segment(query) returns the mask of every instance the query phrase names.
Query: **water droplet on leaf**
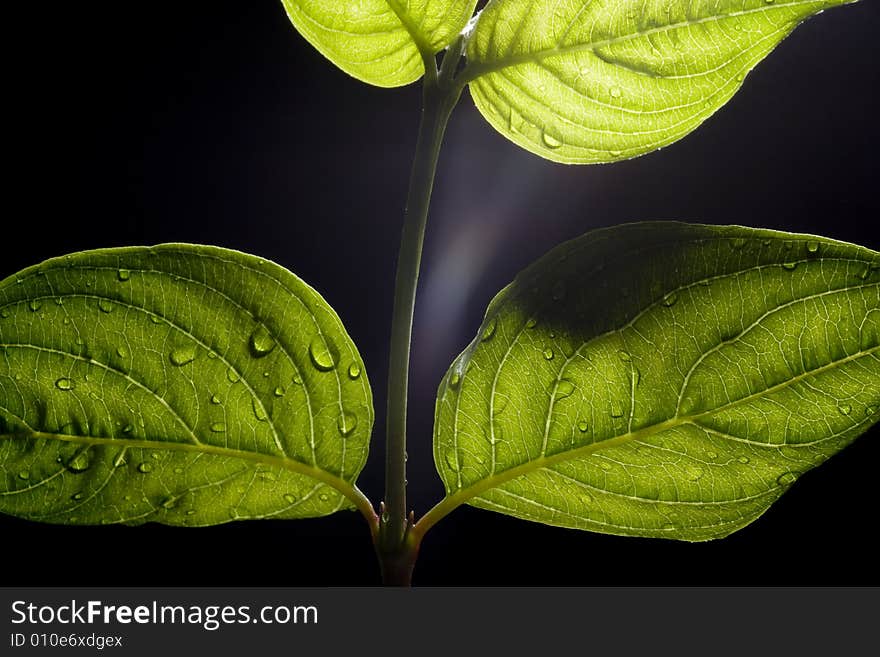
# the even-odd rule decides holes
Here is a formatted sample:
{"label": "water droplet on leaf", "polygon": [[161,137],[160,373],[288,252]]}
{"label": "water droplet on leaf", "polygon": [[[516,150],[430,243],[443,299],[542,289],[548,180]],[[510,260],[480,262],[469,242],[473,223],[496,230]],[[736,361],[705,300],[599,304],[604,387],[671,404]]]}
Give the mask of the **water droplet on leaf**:
{"label": "water droplet on leaf", "polygon": [[359,378],[361,374],[361,369],[360,365],[356,362],[352,362],[348,369],[348,375],[350,379],[354,380]]}
{"label": "water droplet on leaf", "polygon": [[249,344],[252,355],[257,358],[264,357],[274,350],[276,343],[264,325],[260,324],[255,328],[250,337]]}
{"label": "water droplet on leaf", "polygon": [[265,409],[261,403],[256,397],[252,397],[252,409],[255,416],[257,420],[262,422],[268,420],[268,416]]}
{"label": "water droplet on leaf", "polygon": [[73,380],[65,377],[63,377],[56,380],[55,385],[59,390],[65,391],[69,391],[75,389],[75,384]]}
{"label": "water droplet on leaf", "polygon": [[563,146],[563,142],[546,131],[542,131],[542,140],[545,146],[549,149],[554,150]]}
{"label": "water droplet on leaf", "polygon": [[618,87],[615,86],[610,88],[609,92],[611,97],[617,99],[621,97],[622,95],[622,90]]}
{"label": "water droplet on leaf", "polygon": [[143,462],[137,466],[137,470],[141,473],[146,474],[151,472],[153,468],[152,464],[147,462]]}
{"label": "water droplet on leaf", "polygon": [[816,253],[819,249],[819,242],[814,240],[807,241],[807,251],[811,253]]}
{"label": "water droplet on leaf", "polygon": [[482,333],[482,341],[489,341],[494,336],[496,329],[497,323],[496,319],[493,318],[485,327]]}
{"label": "water droplet on leaf", "polygon": [[848,404],[843,404],[838,407],[838,411],[842,414],[846,416],[850,415],[852,411],[852,406]]}
{"label": "water droplet on leaf", "polygon": [[218,422],[210,425],[210,430],[215,433],[222,433],[226,431],[226,424]]}
{"label": "water droplet on leaf", "polygon": [[586,421],[579,421],[577,425],[578,430],[582,433],[585,433],[588,429],[588,425]]}
{"label": "water droplet on leaf", "polygon": [[789,486],[793,484],[797,478],[797,473],[787,472],[778,477],[777,482],[780,486]]}
{"label": "water droplet on leaf", "polygon": [[127,281],[130,279],[131,275],[130,271],[126,269],[118,269],[117,276],[119,281]]}
{"label": "water droplet on leaf", "polygon": [[297,497],[292,494],[288,493],[283,496],[283,497],[285,501],[289,504],[293,504],[297,502]]}
{"label": "water droplet on leaf", "polygon": [[113,310],[113,304],[110,300],[102,298],[98,300],[98,306],[101,311],[110,314]]}
{"label": "water droplet on leaf", "polygon": [[666,307],[671,307],[677,302],[678,298],[678,292],[672,291],[664,296],[662,300],[662,304]]}
{"label": "water droplet on leaf", "polygon": [[356,415],[350,412],[344,411],[337,417],[337,428],[342,436],[347,437],[351,435],[357,427],[358,419]]}
{"label": "water droplet on leaf", "polygon": [[516,110],[511,107],[510,111],[509,116],[508,126],[510,131],[516,133],[520,133],[523,124],[523,120]]}
{"label": "water droplet on leaf", "polygon": [[553,349],[548,347],[543,351],[543,355],[546,360],[552,360],[554,357],[554,353]]}
{"label": "water droplet on leaf", "polygon": [[329,371],[333,369],[336,364],[335,360],[326,343],[321,336],[315,336],[312,340],[309,346],[309,356],[314,367],[320,371]]}
{"label": "water droplet on leaf", "polygon": [[450,470],[454,472],[458,472],[460,468],[460,464],[457,458],[455,450],[451,449],[447,449],[444,456],[446,463]]}
{"label": "water droplet on leaf", "polygon": [[237,383],[241,378],[239,373],[231,367],[226,371],[227,379],[232,383]]}
{"label": "water droplet on leaf", "polygon": [[170,354],[170,360],[173,365],[180,367],[192,362],[196,357],[196,345],[190,344],[173,349]]}
{"label": "water droplet on leaf", "polygon": [[562,379],[557,383],[554,398],[558,400],[569,396],[575,391],[575,386],[569,379]]}

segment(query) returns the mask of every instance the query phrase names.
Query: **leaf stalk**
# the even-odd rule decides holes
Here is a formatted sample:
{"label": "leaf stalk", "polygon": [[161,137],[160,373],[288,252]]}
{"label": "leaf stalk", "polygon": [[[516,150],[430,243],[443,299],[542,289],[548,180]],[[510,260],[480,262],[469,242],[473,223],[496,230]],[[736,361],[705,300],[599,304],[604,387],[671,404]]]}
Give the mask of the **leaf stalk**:
{"label": "leaf stalk", "polygon": [[416,149],[410,180],[396,273],[389,366],[386,445],[385,494],[376,549],[383,567],[383,579],[388,585],[409,580],[409,575],[404,576],[408,560],[414,561],[419,545],[409,545],[413,536],[409,531],[412,524],[407,518],[406,487],[406,431],[408,380],[412,325],[423,244],[431,195],[443,137],[451,114],[461,95],[461,88],[452,79],[463,50],[461,37],[449,48],[439,72],[433,57],[424,57],[426,68],[423,92],[423,106]]}

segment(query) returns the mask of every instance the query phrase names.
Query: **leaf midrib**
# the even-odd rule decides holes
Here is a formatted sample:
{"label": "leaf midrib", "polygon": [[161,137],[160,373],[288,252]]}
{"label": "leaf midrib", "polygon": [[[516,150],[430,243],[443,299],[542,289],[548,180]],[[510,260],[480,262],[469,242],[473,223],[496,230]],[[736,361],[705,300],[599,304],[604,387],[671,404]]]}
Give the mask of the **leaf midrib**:
{"label": "leaf midrib", "polygon": [[234,458],[257,464],[280,468],[309,477],[329,486],[343,495],[357,506],[362,496],[356,486],[329,472],[293,459],[255,452],[249,452],[202,443],[194,444],[164,441],[93,437],[28,430],[28,432],[18,433],[0,434],[0,440],[53,440],[87,446],[105,446],[122,447],[128,449],[144,449],[185,452]]}
{"label": "leaf midrib", "polygon": [[406,31],[408,32],[416,47],[421,54],[423,58],[433,55],[433,50],[428,41],[418,28],[408,13],[402,8],[398,8],[393,0],[385,0],[385,3],[389,8],[397,17]]}
{"label": "leaf midrib", "polygon": [[[669,293],[682,291],[696,287],[704,283],[740,276],[749,272],[759,271],[763,269],[778,268],[782,264],[775,262],[755,265],[747,268],[707,277],[673,288]],[[635,314],[627,323],[622,326],[605,331],[582,343],[575,351],[573,355],[566,360],[556,378],[557,383],[561,380],[564,370],[574,357],[588,344],[597,339],[614,333],[618,333],[633,325],[650,310],[661,303],[661,299],[657,299]],[[499,376],[505,362],[512,352],[513,347],[522,335],[525,328],[523,327],[516,334],[507,349],[495,373],[489,395],[490,405],[490,417],[493,416],[494,400]],[[814,296],[820,296],[824,294],[834,294],[872,287],[878,285],[875,283],[847,286],[825,291],[817,295],[810,295],[793,299],[790,303],[798,303]],[[834,257],[836,258],[817,258],[794,261],[799,264],[809,262],[854,262],[863,263],[863,261],[852,258]],[[461,398],[459,394],[455,403],[454,419],[455,426],[453,433],[455,444],[454,451],[458,462],[457,425]],[[495,477],[495,450],[494,423],[490,423],[492,470],[491,476]],[[774,308],[761,317],[766,317],[771,313],[790,305],[786,303]],[[458,482],[461,483],[461,472],[460,467],[456,472]],[[676,407],[676,418],[678,414],[680,402],[680,397]],[[663,248],[662,243],[649,248]],[[479,342],[475,342],[467,348],[472,349]],[[643,252],[642,248],[633,252],[636,253]],[[730,238],[722,237],[716,239],[725,240]],[[461,362],[461,355],[455,362]],[[719,346],[728,343],[723,341]],[[765,394],[766,391],[757,394]],[[549,412],[547,420],[549,423]],[[512,287],[512,283],[507,287]],[[486,318],[490,316],[488,312]]]}
{"label": "leaf midrib", "polygon": [[785,388],[809,376],[813,376],[847,363],[880,352],[880,345],[867,350],[861,350],[843,358],[832,361],[822,366],[804,372],[773,386],[712,409],[690,415],[674,417],[636,430],[594,443],[531,460],[486,478],[446,496],[442,504],[449,510],[467,502],[484,492],[498,487],[511,480],[538,470],[597,452],[604,449],[621,445],[637,440],[643,440],[661,432],[689,424],[700,426],[696,420],[730,409],[754,399]]}
{"label": "leaf midrib", "polygon": [[752,9],[673,23],[606,39],[564,47],[556,46],[542,50],[485,61],[474,59],[462,73],[460,84],[464,85],[474,81],[481,77],[503,69],[529,63],[536,63],[552,57],[591,51],[659,33],[754,14],[758,14],[805,5],[815,5],[826,6],[824,0],[796,0],[783,4],[770,4]]}

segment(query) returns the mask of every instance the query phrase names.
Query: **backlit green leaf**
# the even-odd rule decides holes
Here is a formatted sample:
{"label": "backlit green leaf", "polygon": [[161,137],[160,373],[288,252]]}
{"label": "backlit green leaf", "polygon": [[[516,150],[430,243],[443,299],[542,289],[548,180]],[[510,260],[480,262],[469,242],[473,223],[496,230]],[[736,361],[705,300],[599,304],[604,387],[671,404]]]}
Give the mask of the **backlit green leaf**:
{"label": "backlit green leaf", "polygon": [[421,52],[433,54],[443,49],[458,35],[472,15],[477,0],[281,0],[295,28],[321,53],[345,72],[362,81],[382,87],[394,87],[412,83],[424,74],[424,66]]}
{"label": "backlit green leaf", "polygon": [[158,522],[175,525],[210,525],[235,519],[315,517],[350,507],[359,495],[353,484],[366,459],[373,417],[370,388],[359,355],[335,313],[318,293],[281,266],[237,252],[213,247],[172,244],[149,248],[124,248],[89,251],[49,260],[0,282],[0,512],[51,523],[89,524]]}
{"label": "backlit green leaf", "polygon": [[740,87],[746,74],[801,22],[824,9],[854,0],[597,0],[591,1],[495,0],[481,13],[467,50],[471,93],[479,110],[498,131],[522,147],[545,158],[566,163],[598,163],[634,157],[667,145],[689,133],[727,102]]}
{"label": "backlit green leaf", "polygon": [[477,337],[451,367],[439,390],[435,428],[435,461],[450,497],[446,506],[464,503],[543,523],[607,533],[700,541],[724,536],[755,520],[801,475],[839,451],[880,418],[880,253],[823,238],[736,227],[715,227],[661,222],[625,225],[593,232],[560,246],[525,270],[492,303]]}

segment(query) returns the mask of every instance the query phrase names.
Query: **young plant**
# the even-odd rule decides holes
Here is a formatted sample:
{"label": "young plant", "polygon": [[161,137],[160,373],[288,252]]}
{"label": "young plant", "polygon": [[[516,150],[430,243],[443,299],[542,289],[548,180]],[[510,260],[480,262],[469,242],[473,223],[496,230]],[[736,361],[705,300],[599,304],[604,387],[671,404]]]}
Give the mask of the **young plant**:
{"label": "young plant", "polygon": [[395,288],[388,388],[385,492],[378,511],[355,484],[368,455],[374,415],[371,389],[363,361],[333,309],[307,284],[275,263],[222,248],[179,244],[86,251],[47,261],[0,281],[0,511],[31,520],[67,524],[145,523],[200,526],[253,518],[303,519],[356,508],[370,527],[386,583],[407,584],[425,532],[458,506],[466,504],[542,523],[614,534],[700,541],[726,536],[756,519],[800,476],[852,442],[880,418],[880,253],[821,237],[757,229],[658,222],[624,225],[592,232],[561,245],[526,269],[492,301],[473,341],[453,363],[438,388],[433,455],[447,495],[416,521],[406,502],[406,412],[412,315],[430,196],[444,130],[466,86],[487,121],[509,140],[547,159],[569,163],[599,163],[635,157],[676,141],[702,123],[734,94],[749,71],[802,20],[842,2],[792,0],[647,3],[634,0],[559,3],[546,0],[494,0],[475,16],[476,0],[366,0],[362,2],[283,0],[292,23],[315,47],[347,73],[377,86],[399,86],[423,79],[424,107],[410,185]]}

